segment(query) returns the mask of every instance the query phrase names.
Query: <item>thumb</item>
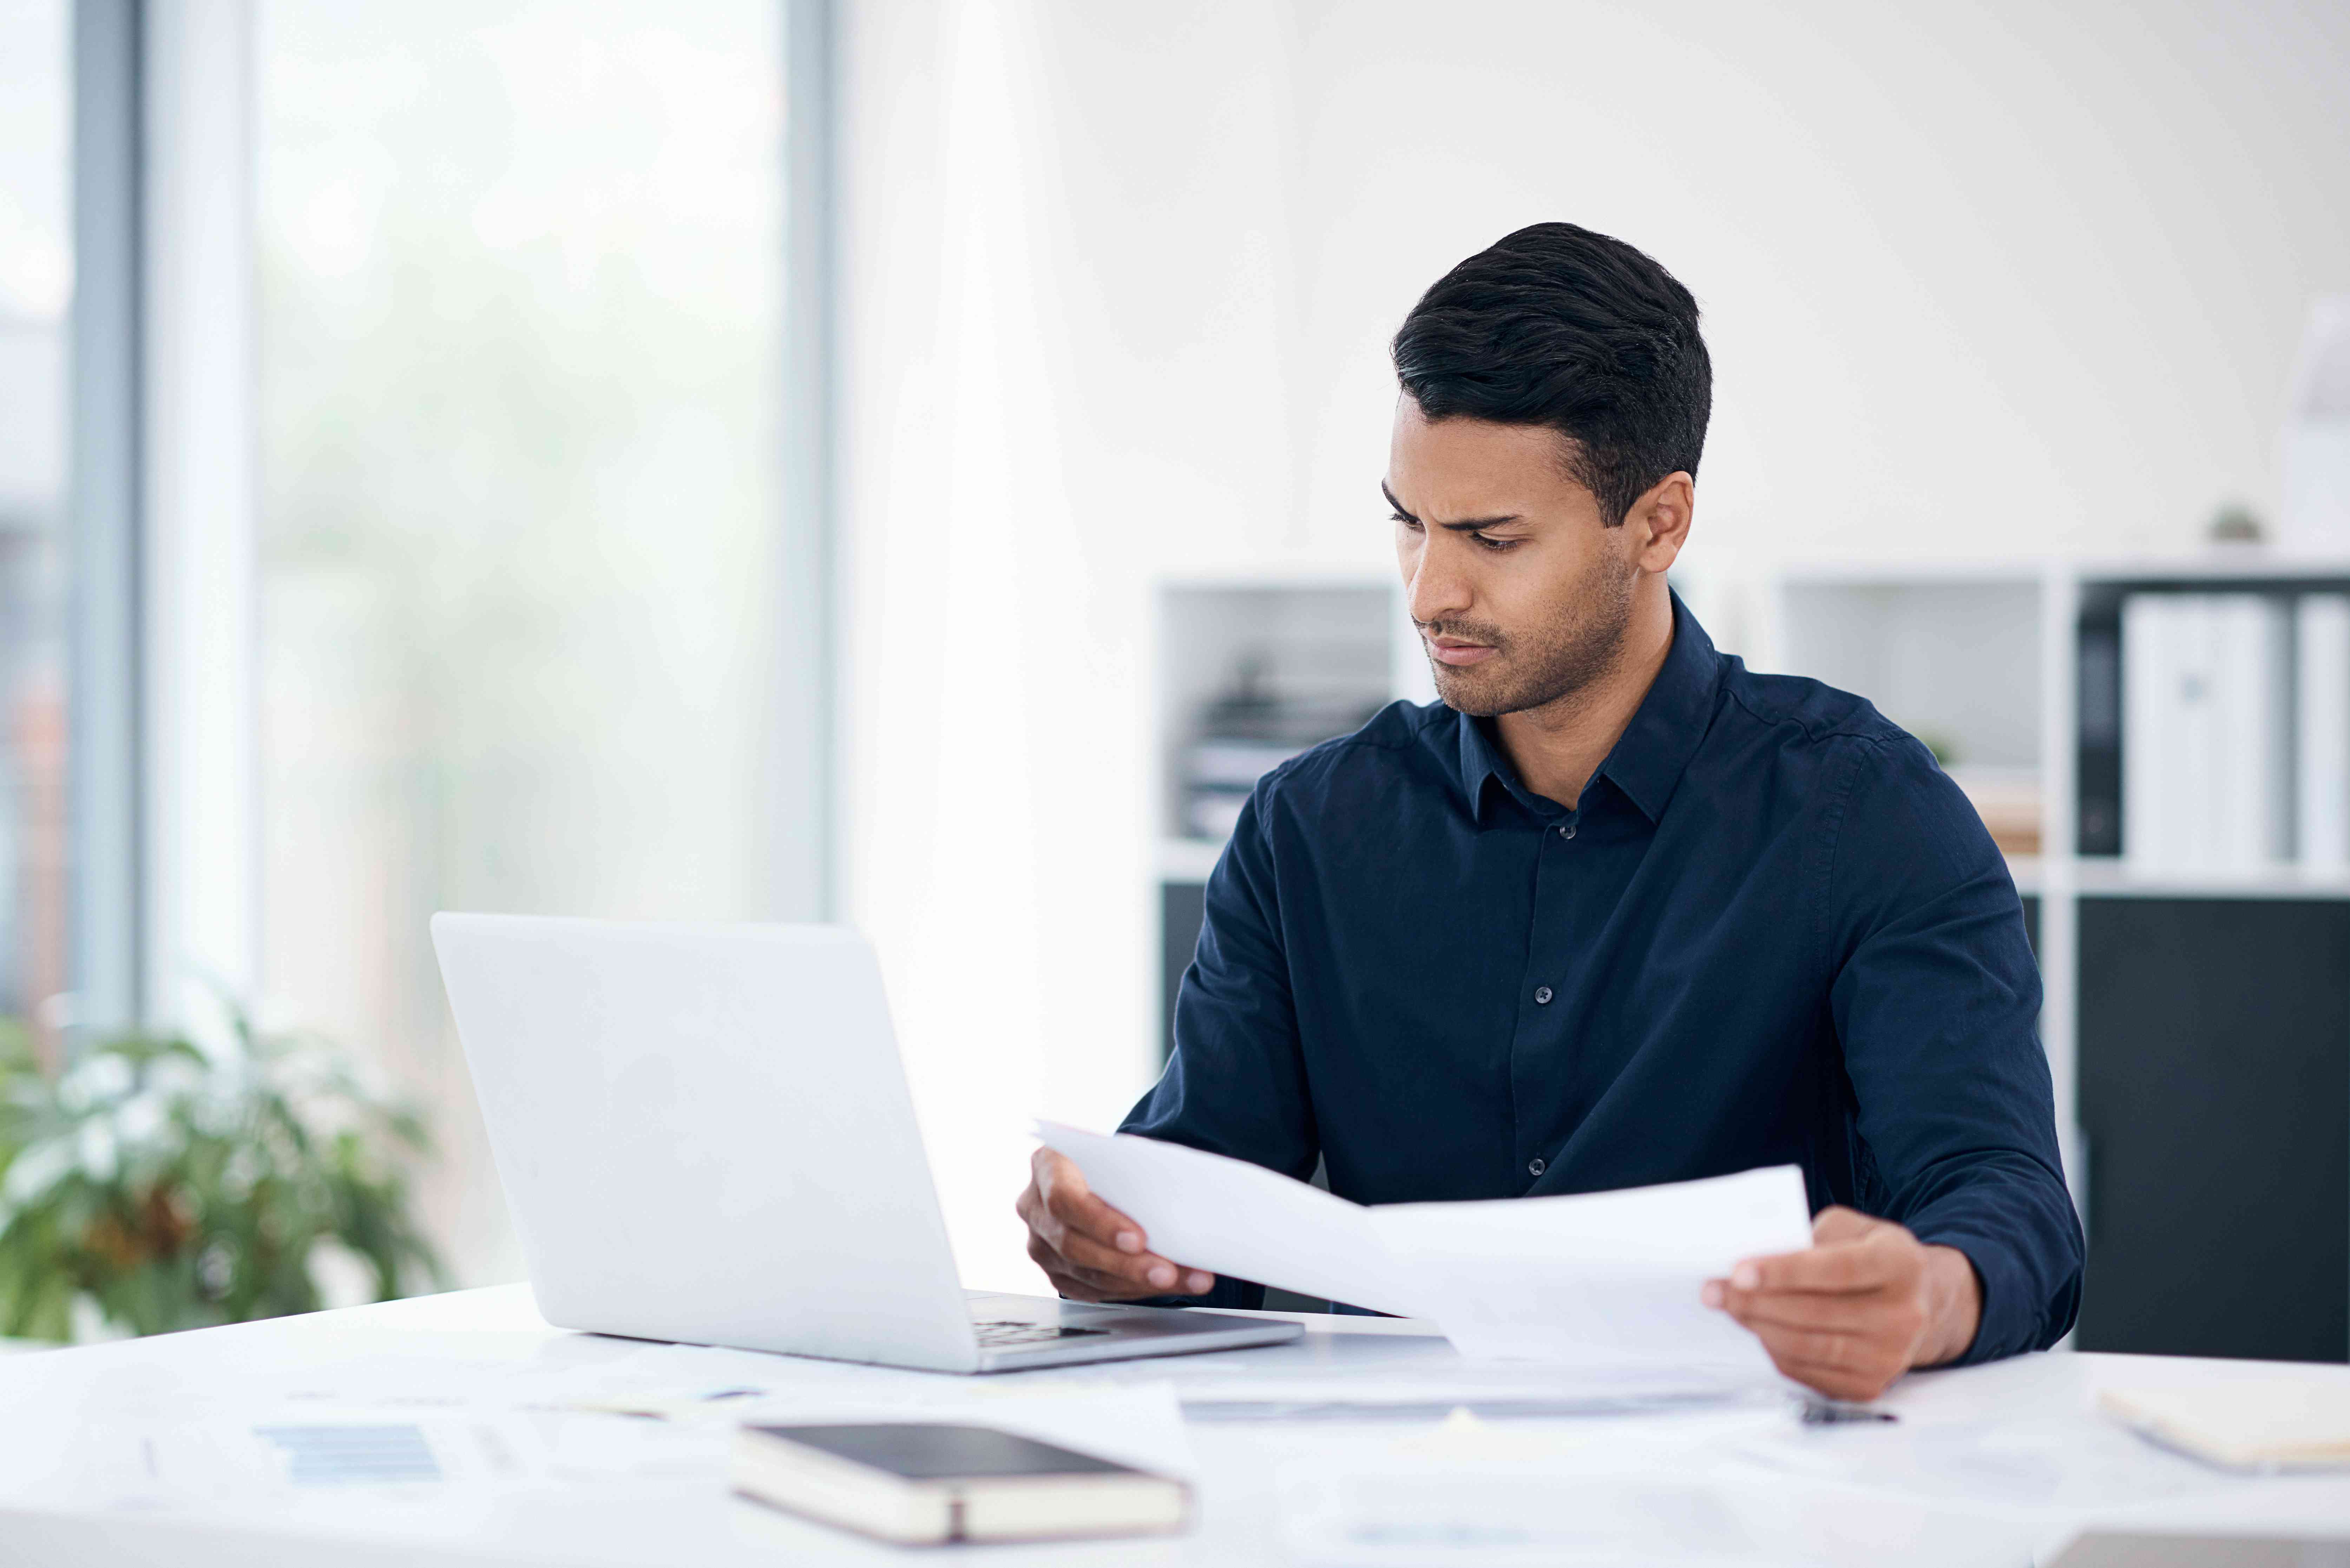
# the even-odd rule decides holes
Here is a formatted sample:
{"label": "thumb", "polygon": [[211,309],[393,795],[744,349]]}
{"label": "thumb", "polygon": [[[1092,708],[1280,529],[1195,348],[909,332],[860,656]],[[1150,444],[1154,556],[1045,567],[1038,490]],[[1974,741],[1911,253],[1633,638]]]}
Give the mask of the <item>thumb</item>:
{"label": "thumb", "polygon": [[1089,1187],[1076,1163],[1062,1153],[1048,1147],[1040,1147],[1032,1157],[1032,1174],[1040,1191],[1048,1195],[1057,1191],[1078,1197],[1089,1196]]}

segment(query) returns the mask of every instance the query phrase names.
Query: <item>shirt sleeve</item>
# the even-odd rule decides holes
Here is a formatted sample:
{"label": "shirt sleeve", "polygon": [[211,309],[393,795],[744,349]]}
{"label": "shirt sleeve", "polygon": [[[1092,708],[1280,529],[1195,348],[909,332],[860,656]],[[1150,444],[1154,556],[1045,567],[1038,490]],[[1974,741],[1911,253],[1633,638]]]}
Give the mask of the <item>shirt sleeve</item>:
{"label": "shirt sleeve", "polygon": [[[1160,1078],[1133,1108],[1119,1129],[1249,1161],[1302,1180],[1311,1178],[1320,1148],[1307,1090],[1278,910],[1276,880],[1264,824],[1269,779],[1253,792],[1205,887],[1205,920],[1192,962],[1182,976],[1175,1008],[1172,1052]],[[1256,1308],[1264,1297],[1261,1284],[1221,1278],[1207,1296],[1163,1298],[1169,1303]]]}
{"label": "shirt sleeve", "polygon": [[2061,1170],[2049,1067],[2036,1031],[2042,992],[2017,894],[2002,856],[1970,803],[1917,741],[1856,740],[1841,802],[1833,805],[1825,912],[1832,957],[1831,1011],[1854,1096],[1866,1205],[1931,1243],[1951,1246],[1969,1257],[1982,1289],[1981,1320],[1962,1365],[2050,1346],[2070,1330],[2077,1314],[2084,1254],[2083,1235]]}

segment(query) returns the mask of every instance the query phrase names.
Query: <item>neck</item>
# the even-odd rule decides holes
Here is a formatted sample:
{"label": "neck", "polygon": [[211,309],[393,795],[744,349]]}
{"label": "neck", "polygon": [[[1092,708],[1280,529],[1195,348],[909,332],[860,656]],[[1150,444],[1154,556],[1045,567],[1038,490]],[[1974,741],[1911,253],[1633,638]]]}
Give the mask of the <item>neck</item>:
{"label": "neck", "polygon": [[1572,808],[1640,706],[1669,651],[1673,632],[1670,597],[1661,575],[1645,577],[1636,586],[1634,608],[1617,658],[1600,678],[1541,707],[1500,714],[1495,722],[1499,741],[1523,783],[1532,793]]}

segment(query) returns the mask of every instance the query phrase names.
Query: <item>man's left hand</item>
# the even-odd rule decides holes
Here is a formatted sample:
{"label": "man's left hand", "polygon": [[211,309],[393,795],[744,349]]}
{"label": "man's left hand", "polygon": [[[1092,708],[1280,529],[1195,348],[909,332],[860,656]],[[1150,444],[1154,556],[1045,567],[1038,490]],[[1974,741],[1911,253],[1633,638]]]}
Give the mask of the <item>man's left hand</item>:
{"label": "man's left hand", "polygon": [[1873,1400],[1911,1367],[1939,1365],[1962,1355],[1973,1342],[1981,1311],[1981,1285],[1966,1255],[1950,1247],[1923,1245],[1907,1228],[1838,1206],[1824,1210],[1814,1220],[1814,1245],[1806,1251],[1748,1260],[1735,1266],[1728,1279],[1707,1282],[1702,1299],[1755,1333],[1782,1373],[1835,1398]]}

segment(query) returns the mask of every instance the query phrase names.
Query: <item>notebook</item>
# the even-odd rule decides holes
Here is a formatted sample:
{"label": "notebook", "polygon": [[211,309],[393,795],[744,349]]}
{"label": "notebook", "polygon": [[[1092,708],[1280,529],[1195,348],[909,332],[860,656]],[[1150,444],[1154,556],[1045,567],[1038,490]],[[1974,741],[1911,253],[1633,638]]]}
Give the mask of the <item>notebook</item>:
{"label": "notebook", "polygon": [[2196,1387],[2105,1389],[2098,1395],[2101,1409],[2153,1441],[2224,1468],[2258,1470],[2350,1466],[2350,1393],[2338,1379],[2262,1377]]}
{"label": "notebook", "polygon": [[1191,1507],[1187,1483],[987,1427],[938,1423],[747,1425],[737,1429],[730,1476],[736,1490],[784,1509],[903,1545],[1173,1532],[1186,1526]]}

